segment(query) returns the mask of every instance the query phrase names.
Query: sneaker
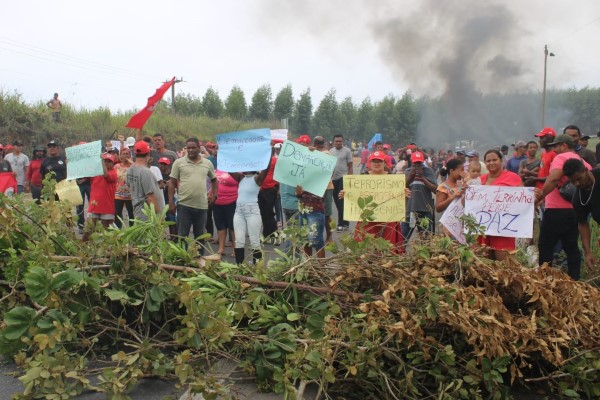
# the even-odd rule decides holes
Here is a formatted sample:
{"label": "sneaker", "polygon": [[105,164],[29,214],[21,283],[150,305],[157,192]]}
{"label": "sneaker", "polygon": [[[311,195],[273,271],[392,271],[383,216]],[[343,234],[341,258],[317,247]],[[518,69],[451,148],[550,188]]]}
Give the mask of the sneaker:
{"label": "sneaker", "polygon": [[338,232],[342,232],[344,229],[344,227],[342,226],[337,226],[336,231]]}

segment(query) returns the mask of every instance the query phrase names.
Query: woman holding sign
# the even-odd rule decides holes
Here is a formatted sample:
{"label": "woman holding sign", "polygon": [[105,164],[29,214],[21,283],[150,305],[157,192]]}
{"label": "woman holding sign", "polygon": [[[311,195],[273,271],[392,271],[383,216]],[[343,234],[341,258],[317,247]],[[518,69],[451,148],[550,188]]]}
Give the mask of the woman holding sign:
{"label": "woman holding sign", "polygon": [[[482,185],[495,186],[523,186],[522,181],[519,175],[510,171],[503,169],[502,154],[499,150],[488,150],[484,156],[484,160],[489,173],[480,176]],[[490,247],[494,252],[489,257],[498,260],[505,260],[509,251],[515,250],[516,246],[515,237],[507,237],[486,235],[479,238],[478,242]]]}
{"label": "woman holding sign", "polygon": [[[441,177],[445,177],[447,179],[437,187],[436,196],[435,207],[436,213],[443,213],[455,199],[460,199],[463,193],[464,185],[463,187],[462,175],[464,171],[464,162],[459,159],[451,159],[445,164],[447,165],[441,167],[439,172]],[[442,225],[442,228],[445,235],[450,237],[454,237],[446,227]]]}
{"label": "woman holding sign", "polygon": [[[399,221],[393,222],[368,222],[364,223],[359,221],[356,226],[354,236],[356,241],[363,241],[367,234],[372,235],[378,238],[383,238],[392,244],[392,253],[396,254],[400,254],[404,253],[404,240],[401,229],[401,224]],[[387,175],[388,173],[385,168],[387,155],[384,152],[376,151],[369,156],[368,161],[370,165],[369,175]],[[405,188],[405,194],[407,198],[410,197],[410,190]],[[339,195],[343,198],[343,190]]]}

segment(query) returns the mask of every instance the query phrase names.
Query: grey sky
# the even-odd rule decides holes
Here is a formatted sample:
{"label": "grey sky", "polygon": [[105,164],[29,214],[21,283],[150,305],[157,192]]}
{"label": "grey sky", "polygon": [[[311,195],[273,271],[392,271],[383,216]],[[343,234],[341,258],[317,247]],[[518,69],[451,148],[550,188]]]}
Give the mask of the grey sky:
{"label": "grey sky", "polygon": [[[474,76],[475,89],[487,92],[511,90],[542,90],[543,48],[545,43],[556,56],[549,59],[548,86],[558,88],[600,86],[600,2],[593,0],[567,2],[558,0],[496,1],[371,0],[289,1],[264,0],[176,1],[106,1],[99,3],[80,1],[33,1],[5,2],[2,7],[4,17],[0,33],[0,88],[5,91],[19,91],[27,101],[47,100],[58,91],[63,101],[81,107],[107,106],[116,111],[140,108],[164,79],[182,76],[186,82],[178,85],[178,90],[201,96],[212,85],[224,99],[235,83],[243,89],[248,101],[258,86],[269,82],[275,94],[289,82],[296,96],[310,86],[315,106],[329,89],[337,88],[338,100],[350,95],[357,103],[368,96],[377,101],[390,92],[399,95],[410,89],[418,95],[437,95],[444,92],[444,82],[452,81],[452,76],[440,76],[448,71],[444,57],[452,57],[455,47],[461,55],[470,52],[462,37],[454,34],[473,13],[488,14],[487,19],[503,22],[496,29],[511,29],[505,34],[490,30],[492,37],[475,50],[478,54],[460,76]],[[486,32],[486,23],[476,28]],[[460,38],[462,46],[453,39]]]}

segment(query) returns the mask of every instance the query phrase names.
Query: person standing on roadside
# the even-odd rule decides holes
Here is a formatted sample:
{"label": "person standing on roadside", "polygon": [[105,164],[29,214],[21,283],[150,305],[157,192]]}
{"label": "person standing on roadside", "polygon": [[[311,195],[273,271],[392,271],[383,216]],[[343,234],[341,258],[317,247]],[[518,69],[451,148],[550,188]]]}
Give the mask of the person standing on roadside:
{"label": "person standing on roadside", "polygon": [[538,144],[534,141],[529,141],[526,146],[526,152],[527,158],[521,161],[519,168],[519,174],[525,186],[529,186],[530,187],[535,186],[535,179],[538,175],[541,161],[537,158]]}
{"label": "person standing on roadside", "polygon": [[337,227],[337,231],[340,232],[349,228],[349,222],[344,220],[344,202],[343,198],[339,198],[339,194],[343,189],[343,175],[353,175],[353,160],[351,150],[343,145],[343,135],[339,134],[333,136],[333,148],[329,149],[330,154],[336,157],[337,161],[332,177],[333,187],[333,200],[336,206],[338,215]]}
{"label": "person standing on roadside", "polygon": [[[539,255],[539,266],[545,263],[552,264],[556,245],[560,241],[567,256],[568,275],[576,281],[580,278],[581,255],[578,243],[579,236],[578,225],[571,199],[565,199],[559,190],[568,181],[563,172],[563,167],[568,159],[582,159],[574,152],[575,142],[569,134],[563,134],[547,145],[553,147],[556,154],[550,166],[550,173],[545,182],[542,191],[536,192],[536,204],[545,199],[545,208],[541,223],[538,243]],[[591,169],[588,163],[583,162],[587,169]]]}
{"label": "person standing on roadside", "polygon": [[53,179],[57,183],[66,179],[67,173],[67,161],[65,157],[60,154],[59,143],[55,140],[51,140],[47,145],[47,157],[43,160],[40,168],[40,172],[42,179],[46,179],[50,173],[54,173]]}
{"label": "person standing on roadside", "polygon": [[[578,230],[581,236],[581,240],[584,251],[584,259],[587,266],[592,267],[597,261],[593,254],[591,246],[591,232],[589,224],[589,219],[590,215],[600,225],[600,182],[598,186],[594,184],[600,180],[600,167],[589,171],[580,159],[568,159],[563,166],[563,173],[577,189],[573,198],[572,204],[575,212],[578,224]],[[600,247],[600,238],[598,244]]]}
{"label": "person standing on roadside", "polygon": [[19,140],[14,140],[12,149],[12,153],[6,155],[4,159],[11,164],[13,174],[17,181],[17,192],[22,194],[25,190],[26,182],[26,173],[27,169],[30,164],[29,158],[24,154],[22,152],[23,142]]}
{"label": "person standing on roadside", "polygon": [[[181,239],[189,236],[190,228],[193,228],[193,235],[195,240],[205,233],[208,204],[213,203],[218,197],[218,184],[213,165],[210,161],[200,156],[200,148],[198,139],[190,138],[186,141],[187,157],[177,159],[172,165],[168,188],[169,198],[169,212],[174,215],[177,211],[178,223],[178,235]],[[207,192],[206,181],[207,177],[213,185],[209,195]],[[175,206],[174,197],[176,188],[178,192],[178,202]],[[202,246],[199,253],[204,254]]]}
{"label": "person standing on roadside", "polygon": [[163,135],[160,133],[155,133],[152,137],[154,148],[151,152],[151,156],[152,160],[151,165],[158,168],[158,159],[165,157],[170,159],[171,163],[174,163],[177,158],[177,154],[173,151],[166,148],[166,142]]}
{"label": "person standing on roadside", "polygon": [[105,153],[101,156],[102,160],[103,175],[97,176],[91,178],[91,188],[88,211],[89,224],[83,234],[83,241],[89,240],[90,230],[94,228],[99,219],[104,228],[108,228],[114,221],[115,215],[115,206],[114,199],[117,182],[117,173],[113,166],[118,162],[118,158],[115,154]]}
{"label": "person standing on roadside", "polygon": [[26,173],[25,190],[27,192],[31,192],[32,198],[38,202],[41,198],[42,177],[40,173],[41,164],[46,154],[46,149],[42,147],[36,147],[33,152],[33,157],[30,163]]}
{"label": "person standing on roadside", "polygon": [[134,214],[131,194],[129,186],[127,184],[127,170],[133,165],[131,151],[128,147],[122,146],[120,152],[119,158],[120,162],[115,167],[117,175],[117,181],[115,193],[115,225],[120,229],[123,225],[123,209],[125,208],[127,211],[129,223],[130,227],[133,224]]}
{"label": "person standing on roadside", "polygon": [[162,212],[165,205],[162,193],[158,186],[158,183],[156,178],[149,168],[150,160],[150,145],[144,141],[138,141],[134,146],[134,152],[136,156],[134,164],[127,170],[126,181],[131,193],[135,219],[141,221],[145,221],[149,218],[143,213],[144,205],[148,204],[154,207],[155,212],[158,214]]}
{"label": "person standing on roadside", "polygon": [[54,93],[54,95],[52,99],[45,104],[51,109],[52,116],[52,120],[57,123],[61,123],[61,115],[62,103],[58,98],[58,93]]}
{"label": "person standing on roadside", "polygon": [[563,133],[568,135],[572,137],[574,142],[574,152],[578,155],[589,164],[592,168],[596,168],[596,156],[594,152],[588,149],[580,144],[580,140],[582,135],[580,130],[578,126],[573,125],[569,125],[563,129]]}

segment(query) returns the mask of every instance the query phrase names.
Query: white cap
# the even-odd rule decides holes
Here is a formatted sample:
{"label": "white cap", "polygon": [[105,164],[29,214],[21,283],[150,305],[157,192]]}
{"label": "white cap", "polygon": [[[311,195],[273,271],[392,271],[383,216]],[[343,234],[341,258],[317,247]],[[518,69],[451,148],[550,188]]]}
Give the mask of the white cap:
{"label": "white cap", "polygon": [[131,137],[128,137],[125,143],[127,147],[131,147],[135,145],[135,138]]}

